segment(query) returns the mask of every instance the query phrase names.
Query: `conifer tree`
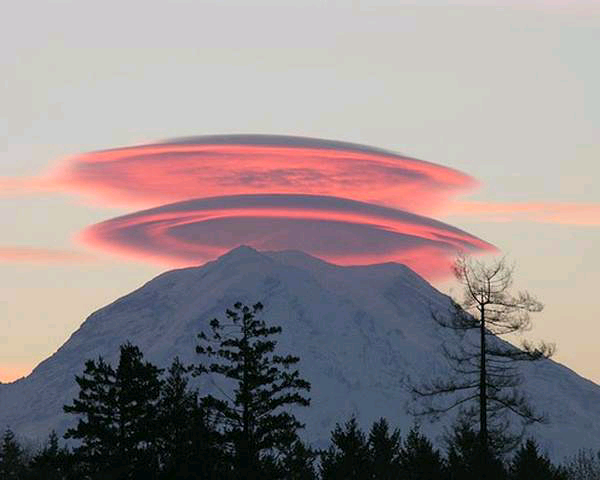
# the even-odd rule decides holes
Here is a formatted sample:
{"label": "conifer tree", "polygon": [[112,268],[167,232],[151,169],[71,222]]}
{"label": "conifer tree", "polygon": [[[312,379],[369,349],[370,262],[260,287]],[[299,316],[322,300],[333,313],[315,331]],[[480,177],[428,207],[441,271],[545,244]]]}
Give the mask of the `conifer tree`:
{"label": "conifer tree", "polygon": [[59,446],[59,440],[55,431],[52,431],[47,442],[41,450],[34,456],[29,464],[29,470],[27,476],[27,480],[57,480],[80,479],[81,475],[76,471],[73,457],[67,448]]}
{"label": "conifer tree", "polygon": [[156,443],[158,428],[156,421],[157,413],[157,402],[159,397],[161,382],[159,378],[160,369],[150,363],[143,360],[143,355],[137,346],[126,343],[120,347],[120,358],[116,371],[100,357],[97,361],[88,360],[82,375],[75,378],[81,390],[72,405],[64,405],[64,412],[79,415],[77,426],[66,431],[65,438],[81,439],[81,445],[74,450],[76,456],[85,466],[89,474],[99,476],[108,476],[115,479],[126,478],[150,478],[157,471],[156,456]]}
{"label": "conifer tree", "polygon": [[400,453],[400,468],[401,474],[396,478],[401,478],[404,480],[441,480],[445,478],[445,469],[444,462],[439,451],[434,449],[430,441],[423,435],[422,435],[417,427],[413,427],[404,441]]}
{"label": "conifer tree", "polygon": [[5,480],[22,480],[25,473],[25,462],[23,449],[15,437],[13,431],[7,427],[2,438],[2,443],[0,447],[0,479]]}
{"label": "conifer tree", "polygon": [[481,454],[481,449],[480,436],[472,427],[467,418],[463,417],[459,417],[452,431],[448,433],[445,440],[448,448],[447,455],[447,468],[449,480],[505,480],[506,474],[502,460],[491,451],[485,456]]}
{"label": "conifer tree", "polygon": [[367,440],[365,435],[358,425],[355,417],[353,416],[342,426],[338,423],[331,434],[331,446],[321,454],[321,476],[322,480],[361,480],[371,478],[373,472],[371,458],[371,454]]}
{"label": "conifer tree", "polygon": [[289,449],[285,451],[282,458],[278,463],[278,476],[285,480],[317,480],[317,473],[315,465],[318,455],[313,449],[300,440],[296,440]]}
{"label": "conifer tree", "polygon": [[184,366],[177,356],[172,363],[162,387],[158,408],[158,420],[161,427],[159,436],[160,462],[162,466],[163,476],[167,477],[188,478],[188,470],[194,454],[194,436],[197,432],[196,411],[199,407],[197,393],[189,390],[187,375],[190,369]]}
{"label": "conifer tree", "polygon": [[400,430],[396,429],[390,432],[389,424],[386,419],[382,418],[372,425],[369,435],[368,441],[373,478],[377,480],[395,480],[400,478],[400,459],[401,441]]}
{"label": "conifer tree", "polygon": [[532,439],[528,439],[516,452],[509,467],[509,471],[508,480],[529,480],[534,479],[557,480],[568,480],[565,472],[554,466],[546,456],[541,454],[536,441]]}
{"label": "conifer tree", "polygon": [[161,389],[161,395],[158,406],[158,422],[160,426],[159,441],[159,456],[161,467],[161,478],[168,479],[175,478],[179,480],[213,478],[225,479],[230,477],[230,460],[220,447],[220,437],[204,406],[199,403],[197,392],[189,389],[188,373],[194,368],[184,366],[177,356],[170,367]]}
{"label": "conifer tree", "polygon": [[225,443],[233,453],[237,476],[250,480],[261,477],[261,460],[274,452],[282,452],[290,448],[297,438],[297,431],[304,426],[286,408],[295,405],[308,406],[310,402],[301,392],[310,390],[310,384],[301,378],[298,370],[290,370],[300,359],[291,355],[280,356],[274,353],[277,342],[270,337],[281,332],[281,327],[267,326],[266,322],[258,317],[263,308],[262,304],[258,303],[251,307],[238,303],[226,311],[227,322],[222,323],[216,318],[210,322],[211,332],[208,336],[204,331],[198,335],[199,341],[196,351],[213,362],[207,366],[197,365],[195,375],[210,374],[218,385],[218,376],[234,384],[234,390],[230,395],[223,390],[222,399],[209,395],[203,398],[203,404],[217,414],[221,424]]}

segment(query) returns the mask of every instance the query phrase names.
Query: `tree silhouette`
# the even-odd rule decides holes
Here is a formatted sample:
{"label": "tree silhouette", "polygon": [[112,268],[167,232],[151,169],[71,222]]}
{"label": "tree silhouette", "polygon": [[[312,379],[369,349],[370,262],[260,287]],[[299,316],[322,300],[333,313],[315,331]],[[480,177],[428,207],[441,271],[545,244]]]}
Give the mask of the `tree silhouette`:
{"label": "tree silhouette", "polygon": [[492,480],[506,480],[506,473],[501,459],[491,451],[486,455],[481,455],[481,451],[480,436],[472,427],[467,418],[463,417],[455,421],[454,428],[446,435],[447,453],[447,460],[448,480],[479,480],[483,479]]}
{"label": "tree silhouette", "polygon": [[75,470],[74,458],[66,447],[59,447],[58,436],[54,430],[50,434],[47,442],[44,446],[32,459],[29,464],[29,470],[26,478],[29,480],[60,480],[81,479],[81,474]]}
{"label": "tree silhouette", "polygon": [[516,452],[509,467],[508,480],[527,480],[534,479],[557,480],[568,480],[566,473],[562,469],[556,468],[546,456],[541,454],[536,441],[530,437]]}
{"label": "tree silhouette", "polygon": [[[411,386],[413,397],[420,406],[411,410],[418,415],[427,415],[435,418],[455,408],[460,408],[463,413],[479,419],[479,437],[481,454],[485,456],[490,448],[510,450],[520,442],[526,425],[545,420],[544,416],[535,413],[524,393],[519,390],[522,379],[518,369],[518,362],[544,360],[553,354],[554,347],[543,343],[537,347],[526,341],[518,348],[501,340],[499,336],[523,332],[531,326],[529,312],[540,312],[543,306],[527,292],[520,292],[513,296],[510,292],[513,281],[513,269],[503,258],[488,265],[460,255],[454,265],[454,274],[464,287],[464,298],[461,304],[454,301],[450,315],[434,312],[433,316],[438,324],[457,333],[456,343],[442,345],[444,354],[456,375],[437,379],[426,383]],[[517,418],[522,429],[518,431],[511,430],[512,421]]]}
{"label": "tree silhouette", "polygon": [[371,478],[372,474],[372,465],[368,442],[364,433],[358,425],[355,417],[353,416],[342,426],[338,423],[331,434],[331,439],[332,445],[321,454],[321,476],[322,480],[361,480]]}
{"label": "tree silhouette", "polygon": [[25,462],[23,449],[16,439],[12,430],[7,427],[2,438],[2,443],[0,447],[0,478],[3,480],[21,480],[25,472]]}
{"label": "tree silhouette", "polygon": [[64,412],[79,415],[77,426],[66,431],[65,438],[81,439],[81,445],[75,449],[75,454],[90,475],[105,476],[112,478],[150,478],[150,472],[156,472],[157,407],[161,384],[159,377],[160,369],[150,363],[143,361],[143,355],[138,347],[128,344],[121,345],[119,363],[116,371],[100,357],[97,361],[89,360],[85,363],[85,369],[82,375],[75,378],[81,390],[72,405],[64,405]]}
{"label": "tree silhouette", "polygon": [[400,453],[400,467],[401,475],[394,478],[401,478],[405,480],[440,480],[445,479],[445,472],[444,463],[439,451],[435,450],[429,440],[423,435],[422,435],[417,427],[413,427],[404,441]]}
{"label": "tree silhouette", "polygon": [[158,454],[161,467],[161,478],[168,479],[176,478],[181,480],[203,478],[214,478],[227,479],[231,469],[229,460],[219,447],[220,437],[203,406],[199,404],[198,393],[189,389],[188,382],[188,374],[194,367],[185,367],[177,356],[172,362],[162,386],[158,409],[158,421],[160,428],[158,435]]}
{"label": "tree silhouette", "polygon": [[288,355],[282,356],[274,354],[276,342],[269,338],[281,332],[281,327],[267,326],[265,321],[257,318],[264,307],[259,302],[251,308],[239,302],[226,311],[227,320],[224,324],[215,318],[210,323],[211,333],[208,337],[203,331],[198,336],[200,344],[196,348],[197,352],[212,361],[209,366],[197,365],[195,375],[209,374],[226,379],[235,385],[231,396],[224,391],[221,399],[211,395],[205,396],[202,403],[216,413],[223,428],[224,440],[234,455],[236,470],[241,477],[250,480],[260,477],[261,459],[273,453],[286,452],[297,439],[297,431],[304,426],[285,408],[293,405],[308,406],[310,402],[301,392],[310,390],[310,384],[301,378],[297,370],[290,370],[299,361],[298,357]]}
{"label": "tree silhouette", "polygon": [[390,431],[389,424],[386,419],[382,418],[373,424],[369,433],[368,442],[370,456],[370,460],[372,467],[373,478],[380,480],[394,480],[400,477],[401,438],[399,429]]}

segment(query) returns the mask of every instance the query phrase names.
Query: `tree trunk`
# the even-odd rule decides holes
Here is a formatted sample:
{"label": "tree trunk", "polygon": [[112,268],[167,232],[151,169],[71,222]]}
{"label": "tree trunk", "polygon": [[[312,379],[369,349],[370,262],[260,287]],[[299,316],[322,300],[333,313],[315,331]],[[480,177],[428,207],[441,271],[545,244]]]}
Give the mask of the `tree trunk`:
{"label": "tree trunk", "polygon": [[485,472],[485,458],[487,457],[488,447],[487,407],[487,390],[486,359],[486,347],[485,324],[485,308],[483,305],[480,309],[480,366],[479,395],[480,425],[480,445],[481,451],[482,473]]}

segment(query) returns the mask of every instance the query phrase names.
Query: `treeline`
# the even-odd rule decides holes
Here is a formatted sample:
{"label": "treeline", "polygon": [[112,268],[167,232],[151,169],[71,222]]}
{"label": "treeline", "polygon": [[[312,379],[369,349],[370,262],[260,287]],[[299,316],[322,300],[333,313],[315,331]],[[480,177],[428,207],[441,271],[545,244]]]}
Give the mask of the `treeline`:
{"label": "treeline", "polygon": [[[0,480],[139,479],[194,479],[385,480],[390,479],[421,480],[518,480],[522,479],[575,480],[600,480],[600,453],[582,452],[562,465],[554,465],[541,451],[534,439],[527,439],[508,457],[492,450],[482,454],[480,438],[475,426],[464,417],[447,432],[444,449],[439,451],[416,426],[404,434],[383,419],[376,421],[367,432],[363,432],[354,417],[333,428],[328,448],[317,450],[302,441],[298,433],[303,427],[289,407],[309,405],[310,382],[302,379],[296,366],[300,358],[277,353],[274,337],[282,328],[268,325],[258,317],[263,305],[246,306],[239,303],[226,312],[226,321],[211,320],[210,331],[198,334],[198,364],[184,365],[177,357],[166,371],[145,360],[140,348],[129,343],[121,345],[118,364],[114,366],[99,358],[86,361],[83,373],[76,378],[80,393],[63,411],[76,417],[78,423],[65,433],[65,438],[73,440],[74,448],[63,447],[53,431],[44,446],[35,452],[21,446],[10,429],[5,431],[0,448]],[[188,384],[192,376],[210,379],[218,394],[202,396]]]}

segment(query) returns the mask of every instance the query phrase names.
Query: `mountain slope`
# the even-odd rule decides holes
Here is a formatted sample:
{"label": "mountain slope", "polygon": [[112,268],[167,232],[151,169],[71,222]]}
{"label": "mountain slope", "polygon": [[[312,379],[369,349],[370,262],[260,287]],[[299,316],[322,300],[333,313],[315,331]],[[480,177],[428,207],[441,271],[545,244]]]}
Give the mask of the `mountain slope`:
{"label": "mountain slope", "polygon": [[[356,413],[364,427],[383,415],[406,432],[414,420],[405,413],[407,394],[401,383],[406,377],[421,378],[429,374],[442,374],[447,370],[438,346],[447,332],[440,331],[430,317],[431,308],[442,310],[448,307],[450,301],[407,267],[394,263],[356,267],[339,267],[295,251],[260,253],[247,247],[240,247],[204,266],[171,271],[157,277],[142,287],[92,314],[58,351],[39,365],[29,376],[14,383],[0,386],[0,425],[9,425],[19,434],[30,437],[45,437],[53,427],[61,434],[73,419],[62,413],[62,406],[78,394],[73,375],[82,372],[84,360],[101,355],[114,363],[117,359],[119,345],[128,340],[140,346],[148,359],[165,367],[177,354],[187,363],[200,360],[194,352],[197,333],[214,317],[223,318],[225,309],[238,300],[248,303],[260,301],[265,305],[264,316],[269,322],[284,327],[278,343],[281,351],[299,355],[301,374],[312,383],[312,406],[297,412],[306,425],[305,437],[321,446],[325,443],[334,424]],[[600,444],[600,387],[557,363],[545,361],[525,367],[525,388],[529,390],[536,406],[547,413],[551,422],[532,430],[553,457],[560,458],[582,447],[597,448]],[[424,425],[426,433],[434,436],[441,431],[443,424]],[[207,392],[215,388],[208,380],[199,386]]]}

